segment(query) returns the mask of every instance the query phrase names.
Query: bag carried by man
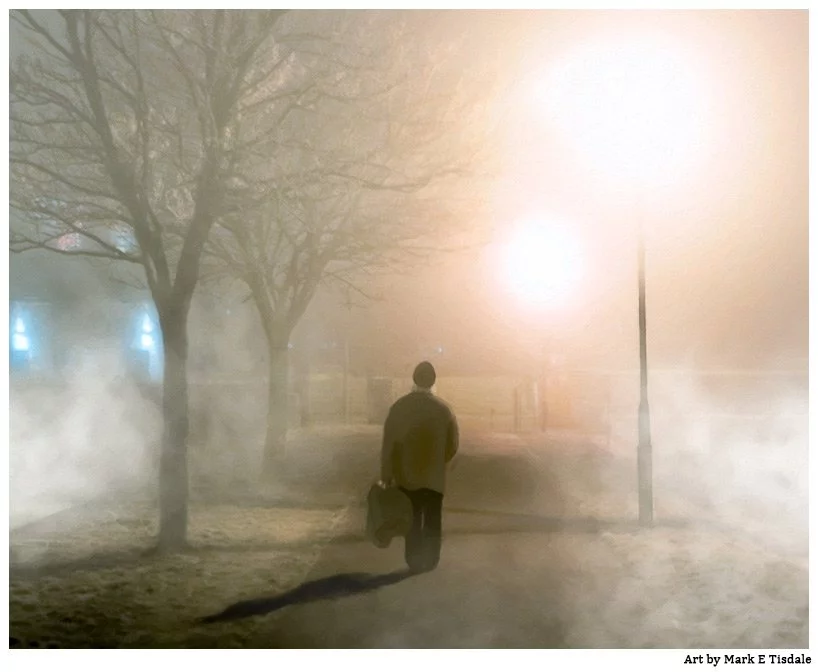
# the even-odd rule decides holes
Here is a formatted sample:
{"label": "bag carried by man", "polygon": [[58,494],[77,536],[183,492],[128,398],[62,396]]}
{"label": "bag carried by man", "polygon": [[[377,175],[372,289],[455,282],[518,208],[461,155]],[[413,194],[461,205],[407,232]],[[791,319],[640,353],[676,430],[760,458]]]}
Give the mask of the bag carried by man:
{"label": "bag carried by man", "polygon": [[394,537],[405,537],[411,529],[413,518],[412,504],[408,496],[396,486],[390,486],[379,482],[372,485],[369,491],[367,499],[368,509],[366,535],[379,548],[387,548]]}

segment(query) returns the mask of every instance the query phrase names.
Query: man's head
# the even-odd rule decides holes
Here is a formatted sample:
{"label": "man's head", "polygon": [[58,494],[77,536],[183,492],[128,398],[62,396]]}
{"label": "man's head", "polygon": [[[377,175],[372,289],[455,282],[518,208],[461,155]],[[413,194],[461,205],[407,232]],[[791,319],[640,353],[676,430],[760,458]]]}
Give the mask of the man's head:
{"label": "man's head", "polygon": [[423,361],[416,366],[413,375],[413,381],[418,388],[425,389],[431,389],[435,382],[436,378],[436,373],[432,364],[427,361]]}

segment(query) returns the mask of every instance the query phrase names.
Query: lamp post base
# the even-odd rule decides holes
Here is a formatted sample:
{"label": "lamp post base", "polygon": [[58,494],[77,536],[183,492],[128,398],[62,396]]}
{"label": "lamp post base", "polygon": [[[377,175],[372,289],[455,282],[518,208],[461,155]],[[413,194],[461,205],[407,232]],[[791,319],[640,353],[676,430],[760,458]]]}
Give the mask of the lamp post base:
{"label": "lamp post base", "polygon": [[639,521],[641,525],[647,526],[652,525],[654,517],[653,514],[653,499],[651,477],[651,452],[652,448],[650,444],[644,445],[640,444],[638,447],[638,479],[639,483],[638,487],[639,497]]}
{"label": "lamp post base", "polygon": [[652,446],[650,436],[649,409],[647,401],[643,400],[640,404],[639,411],[639,441],[637,449],[637,466],[639,509],[639,521],[642,526],[651,526],[653,522],[652,454]]}

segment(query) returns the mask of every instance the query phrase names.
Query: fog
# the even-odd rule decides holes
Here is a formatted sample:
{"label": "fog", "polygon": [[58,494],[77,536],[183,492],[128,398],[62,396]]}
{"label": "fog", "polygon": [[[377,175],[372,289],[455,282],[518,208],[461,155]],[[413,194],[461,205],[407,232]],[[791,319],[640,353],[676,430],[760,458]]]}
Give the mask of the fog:
{"label": "fog", "polygon": [[13,528],[72,506],[89,503],[98,497],[146,487],[155,480],[156,448],[161,429],[161,418],[156,407],[145,400],[137,386],[127,379],[125,365],[116,351],[107,353],[97,345],[92,354],[81,357],[66,371],[65,378],[56,385],[46,385],[35,382],[15,386],[10,405],[10,523]]}
{"label": "fog", "polygon": [[[797,374],[733,380],[729,386],[717,377],[707,380],[682,372],[655,381],[652,394],[654,460],[657,493],[664,492],[690,502],[701,514],[729,527],[742,530],[783,553],[791,552],[806,558],[808,538],[808,432],[809,418],[806,374]],[[622,450],[632,449],[636,442],[635,429],[629,442],[622,442]]]}
{"label": "fog", "polygon": [[[439,217],[447,226],[418,228],[431,242],[424,254],[363,263],[363,273],[325,274],[289,334],[286,443],[275,472],[264,476],[269,389],[267,333],[244,273],[225,280],[224,269],[207,256],[187,321],[189,553],[165,559],[122,558],[123,549],[151,549],[157,532],[163,421],[162,350],[137,344],[142,315],[152,315],[157,345],[162,337],[143,272],[126,273],[126,264],[31,251],[13,255],[10,276],[10,341],[19,309],[28,326],[25,366],[10,372],[10,515],[12,566],[12,635],[28,640],[64,637],[65,647],[104,641],[116,646],[265,646],[274,630],[278,646],[469,647],[806,647],[808,643],[808,231],[807,20],[805,12],[594,12],[496,11],[418,15],[424,43],[450,50],[448,65],[470,63],[479,74],[457,85],[500,116],[472,178],[401,199],[400,222]],[[707,138],[694,169],[661,188],[615,184],[579,158],[531,97],[532,87],[574,47],[634,26],[686,43],[707,94]],[[444,501],[444,558],[435,573],[361,594],[291,607],[292,621],[238,620],[230,625],[177,627],[241,600],[295,589],[305,581],[348,572],[386,573],[403,566],[402,542],[381,553],[363,539],[366,491],[378,476],[382,425],[391,402],[412,389],[412,369],[423,359],[437,368],[435,392],[449,404],[460,421],[461,442]],[[514,292],[502,254],[516,226],[533,213],[567,223],[583,263],[563,301],[534,304]],[[112,616],[59,628],[81,587],[75,568],[101,572],[93,581],[131,581],[139,565],[149,585],[167,599],[161,618],[139,603],[133,629]],[[640,391],[637,304],[637,223],[643,227],[646,256],[647,354],[653,464],[654,527],[638,527],[637,418]],[[66,576],[64,603],[43,596]],[[361,249],[384,243],[359,233]],[[103,593],[127,613],[132,602]]]}

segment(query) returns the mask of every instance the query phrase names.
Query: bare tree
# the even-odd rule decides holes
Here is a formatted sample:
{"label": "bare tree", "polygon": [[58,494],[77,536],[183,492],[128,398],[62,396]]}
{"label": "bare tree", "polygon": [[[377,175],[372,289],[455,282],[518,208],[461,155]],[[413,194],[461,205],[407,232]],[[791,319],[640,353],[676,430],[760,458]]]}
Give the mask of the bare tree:
{"label": "bare tree", "polygon": [[[34,249],[112,259],[141,267],[160,319],[165,356],[163,388],[164,429],[161,449],[159,549],[169,550],[185,544],[187,523],[188,351],[187,318],[193,293],[200,276],[203,248],[215,222],[230,214],[230,190],[241,153],[235,141],[249,100],[259,107],[291,97],[280,74],[288,68],[286,54],[273,46],[273,31],[282,11],[106,11],[72,10],[42,12],[12,11],[13,37],[28,40],[27,52],[16,60],[10,71],[11,107],[10,194],[12,222],[10,241],[12,252]],[[58,242],[67,234],[79,236],[83,244],[69,247]]]}
{"label": "bare tree", "polygon": [[244,173],[234,180],[235,210],[221,219],[207,246],[218,274],[245,282],[258,311],[268,344],[268,415],[264,453],[265,473],[273,474],[287,436],[288,340],[321,283],[335,282],[364,295],[367,276],[387,269],[400,270],[445,248],[449,235],[469,225],[479,209],[478,164],[490,142],[485,101],[492,99],[494,80],[470,81],[461,68],[447,66],[446,56],[457,46],[449,42],[431,45],[420,40],[417,21],[399,13],[333,14],[310,17],[309,32],[293,21],[283,41],[292,51],[286,86],[299,92],[297,97],[275,102],[261,113],[249,99],[236,137]]}

